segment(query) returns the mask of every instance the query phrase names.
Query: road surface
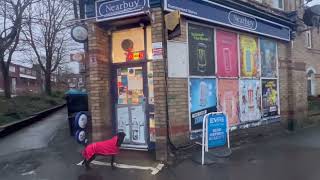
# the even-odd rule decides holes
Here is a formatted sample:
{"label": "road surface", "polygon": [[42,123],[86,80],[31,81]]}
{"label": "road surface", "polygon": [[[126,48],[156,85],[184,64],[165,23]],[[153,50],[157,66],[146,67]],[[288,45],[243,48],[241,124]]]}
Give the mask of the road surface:
{"label": "road surface", "polygon": [[[83,147],[77,144],[74,139],[70,136],[66,116],[66,110],[62,110],[47,118],[35,124],[4,138],[0,139],[0,179],[9,180],[106,180],[114,179],[123,180],[129,179],[134,180],[222,180],[320,180],[319,164],[320,160],[320,126],[311,127],[297,132],[283,135],[278,137],[264,138],[258,139],[257,142],[244,145],[239,148],[234,149],[230,158],[220,160],[216,163],[209,166],[202,166],[194,162],[189,158],[179,160],[170,165],[165,166],[165,168],[156,175],[152,175],[149,171],[130,169],[113,169],[108,166],[92,165],[92,171],[86,171],[83,167],[75,165],[82,160],[80,153]],[[109,160],[105,159],[101,160],[105,162]],[[141,162],[146,160],[140,158]]]}
{"label": "road surface", "polygon": [[46,118],[45,120],[36,122],[36,123],[26,127],[16,132],[2,138],[0,138],[0,145],[1,149],[0,152],[0,156],[8,155],[14,153],[47,147],[49,142],[54,136],[58,129],[65,123],[67,118],[66,115],[66,110],[65,108]]}

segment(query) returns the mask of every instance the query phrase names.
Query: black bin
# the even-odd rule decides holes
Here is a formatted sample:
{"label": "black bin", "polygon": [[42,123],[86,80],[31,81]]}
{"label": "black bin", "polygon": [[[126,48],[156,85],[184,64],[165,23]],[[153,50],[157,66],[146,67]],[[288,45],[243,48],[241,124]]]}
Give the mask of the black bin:
{"label": "black bin", "polygon": [[76,113],[84,111],[88,111],[88,94],[85,92],[80,91],[76,90],[69,90],[69,91],[65,93],[66,102],[67,104],[68,114],[68,118],[70,133],[71,136],[74,136],[75,131],[74,122],[75,117]]}

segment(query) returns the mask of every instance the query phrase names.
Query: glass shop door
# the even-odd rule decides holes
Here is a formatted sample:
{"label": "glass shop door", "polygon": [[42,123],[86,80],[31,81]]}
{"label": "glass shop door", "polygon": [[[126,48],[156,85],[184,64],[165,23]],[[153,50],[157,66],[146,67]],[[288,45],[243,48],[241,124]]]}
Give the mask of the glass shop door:
{"label": "glass shop door", "polygon": [[121,131],[126,133],[126,137],[123,144],[123,147],[144,149],[148,148],[147,138],[148,130],[146,103],[146,89],[145,74],[145,70],[144,66],[123,66],[116,68],[116,75],[117,73],[116,82],[117,95],[116,100],[116,116],[117,132]]}

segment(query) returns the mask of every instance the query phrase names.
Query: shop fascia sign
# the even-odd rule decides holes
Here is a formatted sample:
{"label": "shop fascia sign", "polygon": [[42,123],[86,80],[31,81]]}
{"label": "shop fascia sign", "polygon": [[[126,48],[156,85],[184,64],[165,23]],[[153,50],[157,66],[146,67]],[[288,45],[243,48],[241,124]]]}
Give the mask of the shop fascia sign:
{"label": "shop fascia sign", "polygon": [[149,4],[149,0],[114,0],[112,1],[102,0],[96,2],[96,12],[97,18],[96,16],[97,21],[103,21],[116,19],[120,18],[133,16],[137,15],[144,14],[148,11],[150,7]]}
{"label": "shop fascia sign", "polygon": [[164,0],[164,4],[165,10],[171,12],[176,10],[180,10],[181,14],[185,16],[198,19],[217,24],[233,28],[266,36],[286,41],[290,41],[290,33],[291,29],[288,27],[268,20],[260,17],[254,16],[238,10],[216,3],[206,0],[199,1],[193,0],[184,1],[178,0]]}

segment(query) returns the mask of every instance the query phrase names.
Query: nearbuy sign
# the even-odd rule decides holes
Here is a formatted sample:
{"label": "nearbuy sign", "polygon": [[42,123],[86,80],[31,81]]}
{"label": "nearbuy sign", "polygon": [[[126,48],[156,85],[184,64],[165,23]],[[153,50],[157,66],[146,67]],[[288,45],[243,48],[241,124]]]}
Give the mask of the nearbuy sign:
{"label": "nearbuy sign", "polygon": [[148,11],[149,7],[149,0],[116,0],[110,1],[102,0],[104,1],[100,1],[96,2],[96,7],[97,21],[102,21],[115,19],[119,18],[132,16],[146,13]]}

